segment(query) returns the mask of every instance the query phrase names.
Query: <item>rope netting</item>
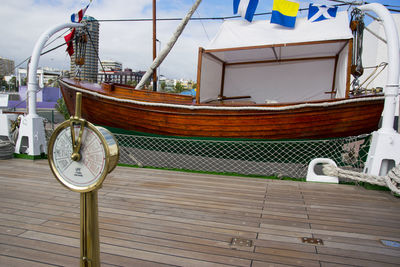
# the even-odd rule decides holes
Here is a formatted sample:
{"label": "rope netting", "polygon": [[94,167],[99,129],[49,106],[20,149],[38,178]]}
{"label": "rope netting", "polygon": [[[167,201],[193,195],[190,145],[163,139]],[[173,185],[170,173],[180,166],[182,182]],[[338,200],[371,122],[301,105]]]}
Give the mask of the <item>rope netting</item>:
{"label": "rope netting", "polygon": [[337,165],[343,168],[362,172],[369,148],[371,135],[365,135],[342,138],[315,140],[261,141],[227,141],[203,140],[176,138],[169,138],[115,134],[120,146],[120,163],[124,164],[151,167],[179,169],[225,173],[230,173],[299,178],[305,178],[307,171],[308,165],[313,158],[329,158],[335,161]]}

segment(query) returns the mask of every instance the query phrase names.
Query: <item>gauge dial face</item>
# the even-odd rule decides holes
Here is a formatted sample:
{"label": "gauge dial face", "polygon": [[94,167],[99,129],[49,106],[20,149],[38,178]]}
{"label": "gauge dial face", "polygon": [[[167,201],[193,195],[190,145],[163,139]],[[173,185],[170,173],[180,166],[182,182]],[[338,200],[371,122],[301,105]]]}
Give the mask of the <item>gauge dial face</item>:
{"label": "gauge dial face", "polygon": [[[86,189],[97,186],[106,175],[106,151],[99,135],[89,127],[85,127],[83,132],[81,150],[80,148],[81,159],[77,161],[72,160],[71,157],[73,150],[70,127],[66,127],[61,130],[55,139],[51,155],[54,166],[56,176],[60,181],[62,183],[69,188],[78,191],[80,190],[91,191]],[[75,136],[78,136],[79,132],[80,126],[74,126]]]}

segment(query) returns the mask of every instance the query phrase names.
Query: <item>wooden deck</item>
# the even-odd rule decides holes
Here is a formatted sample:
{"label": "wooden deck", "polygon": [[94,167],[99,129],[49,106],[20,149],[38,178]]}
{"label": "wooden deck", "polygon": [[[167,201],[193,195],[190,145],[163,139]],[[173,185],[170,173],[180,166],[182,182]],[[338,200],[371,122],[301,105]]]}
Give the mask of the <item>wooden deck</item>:
{"label": "wooden deck", "polygon": [[[230,177],[136,168],[119,167],[108,177],[99,193],[99,209],[101,256],[102,266],[308,266],[400,266],[400,248],[384,246],[380,239],[400,241],[400,199],[387,192],[366,190],[356,186],[265,180],[252,178]],[[14,159],[0,161],[0,266],[79,266],[79,194],[69,191],[60,185],[50,172],[47,161],[34,161]],[[231,245],[231,240],[236,237],[253,241],[252,247]],[[302,237],[322,238],[324,245],[302,244]]]}

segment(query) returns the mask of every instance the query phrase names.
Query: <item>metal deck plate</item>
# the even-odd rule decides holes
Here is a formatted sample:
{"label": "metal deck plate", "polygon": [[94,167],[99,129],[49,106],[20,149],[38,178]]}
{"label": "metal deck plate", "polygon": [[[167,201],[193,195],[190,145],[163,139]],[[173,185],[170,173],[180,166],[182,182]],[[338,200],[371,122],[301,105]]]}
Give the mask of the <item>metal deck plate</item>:
{"label": "metal deck plate", "polygon": [[380,240],[382,244],[389,247],[400,248],[400,242],[396,241],[388,240]]}

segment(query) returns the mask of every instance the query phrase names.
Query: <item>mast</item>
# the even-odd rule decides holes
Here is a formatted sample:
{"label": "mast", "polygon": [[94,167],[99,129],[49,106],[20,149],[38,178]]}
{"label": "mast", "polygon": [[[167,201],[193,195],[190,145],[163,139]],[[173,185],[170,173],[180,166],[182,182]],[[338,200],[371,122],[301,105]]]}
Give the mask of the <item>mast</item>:
{"label": "mast", "polygon": [[[156,0],[153,0],[153,62],[157,56],[156,47],[156,39],[157,41],[156,32]],[[157,73],[156,69],[154,69],[153,76],[153,91],[157,91]]]}
{"label": "mast", "polygon": [[147,71],[143,76],[140,81],[136,87],[136,89],[142,89],[147,80],[151,77],[151,75],[166,57],[176,42],[178,38],[184,29],[186,25],[202,0],[196,0],[196,1],[189,11],[187,15],[183,18],[181,22],[178,26],[175,32],[165,47],[156,58],[153,62],[149,69]]}

